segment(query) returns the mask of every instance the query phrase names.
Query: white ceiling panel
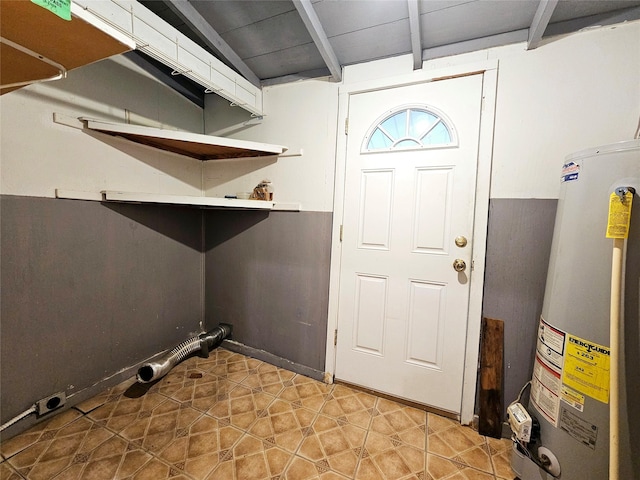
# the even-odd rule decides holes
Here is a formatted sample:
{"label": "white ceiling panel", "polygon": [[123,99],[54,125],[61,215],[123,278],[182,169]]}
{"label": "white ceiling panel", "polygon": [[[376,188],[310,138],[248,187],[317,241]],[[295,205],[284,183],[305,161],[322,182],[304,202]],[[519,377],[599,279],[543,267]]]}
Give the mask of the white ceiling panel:
{"label": "white ceiling panel", "polygon": [[333,37],[330,40],[339,59],[345,65],[362,62],[364,58],[377,59],[411,52],[411,42],[409,34],[400,34],[409,30],[409,18],[346,34]]}
{"label": "white ceiling panel", "polygon": [[326,34],[329,38],[340,35],[394,22],[408,18],[408,9],[406,0],[368,0],[350,1],[320,0],[312,4],[323,25]]}
{"label": "white ceiling panel", "polygon": [[295,10],[262,20],[258,23],[232,30],[222,35],[223,39],[230,45],[243,60],[257,56],[278,51],[312,42],[311,36]]}
{"label": "white ceiling panel", "polygon": [[[465,3],[449,8],[420,15],[423,48],[427,48],[460,42],[513,31],[529,27],[537,10],[538,2],[486,0]],[[517,4],[517,8],[511,8],[513,4]]]}
{"label": "white ceiling panel", "polygon": [[282,50],[252,57],[245,60],[246,64],[254,71],[259,78],[267,79],[300,73],[325,67],[325,64],[313,42]]}
{"label": "white ceiling panel", "polygon": [[560,0],[551,18],[551,23],[559,22],[577,18],[600,14],[633,7],[640,5],[640,1],[630,0],[618,0],[596,1],[574,0]]}
{"label": "white ceiling panel", "polygon": [[219,0],[215,1],[209,0],[192,0],[191,2],[203,17],[208,20],[216,31],[221,35],[233,30],[255,24],[269,18],[284,14],[296,10],[291,0]]}

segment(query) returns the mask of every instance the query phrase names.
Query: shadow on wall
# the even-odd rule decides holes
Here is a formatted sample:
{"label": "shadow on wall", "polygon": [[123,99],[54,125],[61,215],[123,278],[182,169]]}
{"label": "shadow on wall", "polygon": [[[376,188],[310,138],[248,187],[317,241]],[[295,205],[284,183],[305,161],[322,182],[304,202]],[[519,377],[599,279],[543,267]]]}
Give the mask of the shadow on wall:
{"label": "shadow on wall", "polygon": [[[205,253],[216,247],[224,243],[265,220],[269,218],[269,211],[224,211],[218,212],[226,219],[224,222],[224,228],[215,228],[215,221],[216,217],[209,215],[207,219],[207,229],[205,241]],[[233,216],[233,221],[228,221],[228,216]]]}
{"label": "shadow on wall", "polygon": [[[187,207],[164,205],[147,205],[103,202],[103,206],[133,221],[129,224],[131,229],[137,229],[142,225],[164,236],[172,239],[198,252],[203,252],[202,237],[195,237],[191,231],[186,231],[183,227],[185,222],[195,226],[202,223],[202,213],[200,210]],[[161,214],[161,213],[173,210],[180,215]]]}
{"label": "shadow on wall", "polygon": [[[204,179],[206,188],[210,195],[219,196],[236,194],[236,190],[228,191],[221,189],[214,191],[212,189],[218,188],[238,178],[242,178],[277,162],[278,156],[267,156],[266,157],[226,160],[218,160],[204,163]],[[257,183],[253,183],[248,183],[244,186],[242,191],[251,191]],[[247,179],[246,182],[252,182]],[[233,161],[233,165],[229,164]]]}
{"label": "shadow on wall", "polygon": [[[154,124],[161,123],[164,127],[202,133],[202,109],[181,96],[162,83],[143,72],[124,56],[116,56],[70,71],[65,79],[47,84],[47,90],[51,89],[51,101],[56,103],[65,102],[76,108],[82,108],[82,112],[87,115],[96,114],[103,118],[108,118],[108,112],[124,113],[125,109],[142,122],[146,119]],[[99,105],[100,111],[91,110],[91,105]],[[175,109],[179,106],[186,114]],[[117,119],[121,121],[125,121],[124,116]],[[126,65],[132,65],[131,69]]]}

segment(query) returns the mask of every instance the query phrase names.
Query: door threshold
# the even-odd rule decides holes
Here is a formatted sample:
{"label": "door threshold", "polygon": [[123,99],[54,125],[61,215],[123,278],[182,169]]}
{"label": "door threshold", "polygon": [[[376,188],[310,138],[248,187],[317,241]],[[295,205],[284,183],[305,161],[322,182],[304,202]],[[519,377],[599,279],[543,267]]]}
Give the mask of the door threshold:
{"label": "door threshold", "polygon": [[382,392],[338,379],[334,379],[335,384],[341,385],[369,394],[373,395],[408,406],[444,417],[458,421],[460,421],[460,415],[455,413],[413,401],[400,397],[398,397]]}

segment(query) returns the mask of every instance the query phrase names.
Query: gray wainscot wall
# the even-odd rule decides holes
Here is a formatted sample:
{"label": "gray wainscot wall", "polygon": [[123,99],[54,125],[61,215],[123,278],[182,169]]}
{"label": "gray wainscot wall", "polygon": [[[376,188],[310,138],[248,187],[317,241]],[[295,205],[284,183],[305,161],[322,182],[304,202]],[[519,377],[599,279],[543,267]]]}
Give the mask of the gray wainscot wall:
{"label": "gray wainscot wall", "polygon": [[507,405],[516,398],[521,388],[531,379],[537,329],[543,303],[557,204],[557,199],[490,199],[483,308],[483,316],[504,321],[504,372],[503,403],[505,415]]}
{"label": "gray wainscot wall", "polygon": [[[203,313],[201,293],[202,261],[201,211],[172,207],[116,204],[7,195],[0,197],[1,287],[1,418],[3,423],[31,407],[35,401],[61,391],[66,392],[69,404],[77,403],[133,375],[139,363],[175,345],[198,332]],[[1,433],[6,439],[33,424],[36,419],[33,415]]]}
{"label": "gray wainscot wall", "polygon": [[233,342],[225,342],[226,347],[322,380],[324,370],[328,303],[332,214],[325,212],[271,212],[210,210],[206,212],[205,278],[206,320],[208,326],[222,322],[234,324]]}

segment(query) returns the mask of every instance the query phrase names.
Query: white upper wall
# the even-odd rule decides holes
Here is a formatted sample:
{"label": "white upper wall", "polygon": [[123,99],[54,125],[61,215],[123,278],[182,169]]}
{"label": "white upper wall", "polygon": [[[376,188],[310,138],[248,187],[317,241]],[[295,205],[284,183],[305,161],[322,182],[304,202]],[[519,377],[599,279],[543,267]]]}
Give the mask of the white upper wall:
{"label": "white upper wall", "polygon": [[321,79],[301,82],[263,88],[263,104],[266,115],[263,121],[256,123],[236,107],[229,108],[228,103],[213,96],[207,96],[205,106],[205,133],[214,134],[229,131],[234,138],[272,143],[289,147],[287,153],[276,161],[265,159],[255,160],[211,161],[205,162],[204,177],[204,187],[206,196],[217,196],[232,195],[238,192],[249,192],[263,179],[271,179],[274,189],[274,198],[278,203],[300,202],[304,211],[332,211],[338,101],[338,85]]}
{"label": "white upper wall", "polygon": [[[266,116],[261,123],[214,94],[207,96],[205,112],[200,109],[121,56],[72,71],[67,80],[27,87],[1,96],[0,193],[18,195],[53,196],[56,188],[94,192],[107,189],[186,195],[222,196],[250,190],[265,177],[273,182],[277,202],[301,202],[303,210],[332,212],[337,136],[342,135],[344,126],[338,126],[338,84],[322,79],[265,87],[262,94]],[[491,193],[492,198],[558,198],[560,169],[566,155],[589,147],[631,139],[640,118],[640,20],[550,39],[536,50],[526,51],[523,43],[425,62],[424,69],[433,70],[490,59],[499,61]],[[269,159],[204,162],[136,145],[126,141],[53,123],[53,112],[73,117],[85,116],[138,123],[286,145],[293,156]],[[344,85],[373,80],[413,75],[411,55],[345,67]]]}
{"label": "white upper wall", "polygon": [[70,120],[83,116],[125,123],[129,120],[133,123],[203,133],[203,110],[153,78],[124,57],[116,57],[68,72],[68,79],[31,86],[0,96],[1,137],[0,146],[0,194],[54,197],[56,189],[96,193],[102,190],[114,190],[191,195],[201,195],[201,161],[130,143],[125,140],[98,133],[86,133],[80,129],[52,122],[54,113],[64,115]]}
{"label": "white upper wall", "polygon": [[[485,60],[499,59],[491,191],[491,198],[558,198],[561,168],[566,155],[591,147],[632,139],[640,116],[640,20],[549,39],[535,50],[527,51],[525,43],[517,44],[424,62],[423,69],[433,70]],[[412,57],[407,56],[345,68],[345,84],[409,73],[412,68]]]}

